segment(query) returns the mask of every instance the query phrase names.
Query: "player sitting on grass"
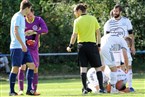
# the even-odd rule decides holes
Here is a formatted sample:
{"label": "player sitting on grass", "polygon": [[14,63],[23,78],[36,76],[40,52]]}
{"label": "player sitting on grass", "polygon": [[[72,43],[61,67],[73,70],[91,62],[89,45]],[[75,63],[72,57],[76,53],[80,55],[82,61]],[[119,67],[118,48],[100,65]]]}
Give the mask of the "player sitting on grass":
{"label": "player sitting on grass", "polygon": [[[96,73],[95,69],[94,68],[90,68],[87,73],[87,80],[88,78],[87,84],[88,88],[87,88],[89,92],[98,93],[99,89],[99,86],[97,78],[96,80],[97,77],[95,73]],[[118,91],[120,92],[124,92],[126,93],[130,92],[130,89],[126,87],[127,78],[126,74],[123,70],[119,69],[117,71],[117,78],[116,89],[120,90]],[[108,66],[105,66],[105,68],[103,74],[103,81],[104,87],[108,93],[110,93],[111,87],[110,81],[109,78],[110,80],[109,76],[110,72],[111,72]]]}

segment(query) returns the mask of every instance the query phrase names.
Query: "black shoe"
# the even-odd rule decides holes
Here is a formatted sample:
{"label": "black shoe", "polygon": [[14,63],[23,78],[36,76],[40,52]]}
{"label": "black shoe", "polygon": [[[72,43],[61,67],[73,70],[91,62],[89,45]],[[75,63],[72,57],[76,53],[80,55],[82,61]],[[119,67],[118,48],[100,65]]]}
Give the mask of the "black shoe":
{"label": "black shoe", "polygon": [[100,88],[99,93],[108,93],[104,90],[101,90]]}
{"label": "black shoe", "polygon": [[35,95],[35,91],[33,90],[29,90],[31,91],[27,91],[26,94],[27,95]]}
{"label": "black shoe", "polygon": [[84,95],[88,94],[88,91],[87,90],[83,88],[82,91],[83,96]]}
{"label": "black shoe", "polygon": [[91,92],[93,91],[89,88],[85,89],[89,92]]}
{"label": "black shoe", "polygon": [[9,96],[17,96],[19,95],[15,92],[11,93],[9,93]]}

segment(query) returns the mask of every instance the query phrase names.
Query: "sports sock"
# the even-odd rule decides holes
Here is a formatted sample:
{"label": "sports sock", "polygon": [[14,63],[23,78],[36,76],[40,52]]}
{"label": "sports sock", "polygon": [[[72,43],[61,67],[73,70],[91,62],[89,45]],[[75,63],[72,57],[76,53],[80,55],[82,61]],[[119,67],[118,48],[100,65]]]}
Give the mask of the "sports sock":
{"label": "sports sock", "polygon": [[30,69],[27,69],[27,75],[26,73],[27,82],[27,86],[28,84],[27,88],[27,92],[28,91],[32,90],[32,87],[31,87],[33,79],[34,74],[34,70]]}
{"label": "sports sock", "polygon": [[130,89],[132,86],[132,78],[133,72],[132,74],[132,69],[130,69],[127,74],[127,78],[128,86]]}
{"label": "sports sock", "polygon": [[34,79],[33,77],[32,87],[35,92],[37,90],[38,78],[38,73],[34,73]]}
{"label": "sports sock", "polygon": [[116,89],[117,77],[117,72],[110,72],[110,83],[112,88]]}
{"label": "sports sock", "polygon": [[98,79],[100,89],[103,90],[104,90],[103,83],[103,78],[102,71],[98,71],[96,74]]}
{"label": "sports sock", "polygon": [[24,70],[19,69],[18,76],[18,80],[19,90],[22,90],[23,92],[24,86]]}
{"label": "sports sock", "polygon": [[17,74],[13,73],[10,73],[9,77],[10,83],[9,81],[10,85],[10,93],[14,93],[15,92],[14,88],[16,80],[16,78]]}
{"label": "sports sock", "polygon": [[82,83],[84,89],[87,89],[86,80],[86,73],[81,73],[81,77]]}

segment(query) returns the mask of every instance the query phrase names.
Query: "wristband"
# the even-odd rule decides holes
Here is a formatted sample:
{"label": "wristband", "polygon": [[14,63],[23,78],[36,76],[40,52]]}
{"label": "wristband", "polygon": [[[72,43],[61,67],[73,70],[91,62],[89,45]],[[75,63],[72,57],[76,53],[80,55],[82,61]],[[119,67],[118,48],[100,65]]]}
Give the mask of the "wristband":
{"label": "wristband", "polygon": [[102,44],[98,44],[98,47],[102,46],[100,45]]}
{"label": "wristband", "polygon": [[69,44],[68,48],[69,47],[72,48],[73,46],[73,44]]}

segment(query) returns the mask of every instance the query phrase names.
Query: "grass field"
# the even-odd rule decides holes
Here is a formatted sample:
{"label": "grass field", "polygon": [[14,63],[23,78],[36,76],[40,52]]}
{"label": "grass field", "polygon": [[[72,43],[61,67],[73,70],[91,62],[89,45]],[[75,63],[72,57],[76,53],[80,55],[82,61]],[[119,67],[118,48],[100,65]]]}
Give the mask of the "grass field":
{"label": "grass field", "polygon": [[[82,97],[81,90],[81,86],[82,88],[81,82],[79,78],[71,78],[67,79],[61,78],[54,78],[53,79],[49,79],[45,80],[47,79],[42,80],[42,78],[39,82],[38,91],[42,94],[38,97]],[[96,94],[90,93],[85,96],[88,97],[98,97],[96,96],[101,97],[145,97],[145,75],[138,75],[134,77],[133,84],[134,89],[135,87],[136,92],[132,93],[126,93],[112,94],[106,93],[108,94]],[[8,96],[9,90],[9,85],[8,81],[1,81],[0,84],[0,97],[10,97]],[[15,90],[18,91],[18,86],[16,83]],[[21,97],[28,97],[28,96],[24,94],[23,96],[18,96]],[[26,90],[26,83],[25,85],[25,90]],[[25,91],[23,91],[25,92],[27,91]]]}

